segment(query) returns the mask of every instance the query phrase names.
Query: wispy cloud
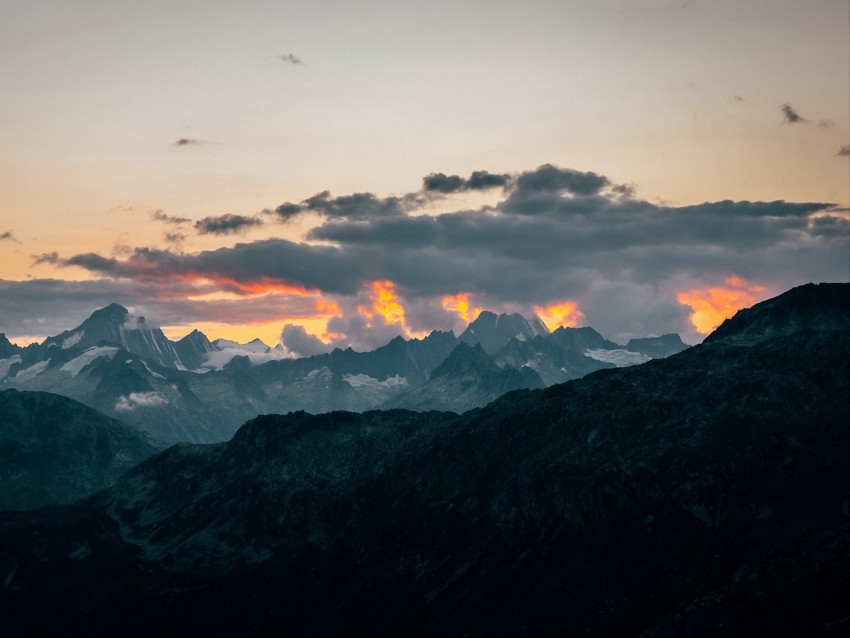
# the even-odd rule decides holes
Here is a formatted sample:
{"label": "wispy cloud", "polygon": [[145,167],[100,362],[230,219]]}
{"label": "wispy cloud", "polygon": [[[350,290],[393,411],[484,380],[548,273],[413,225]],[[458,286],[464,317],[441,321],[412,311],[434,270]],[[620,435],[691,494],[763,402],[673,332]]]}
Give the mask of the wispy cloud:
{"label": "wispy cloud", "polygon": [[799,115],[799,114],[791,105],[786,103],[781,108],[784,118],[784,122],[791,124],[808,122],[808,120]]}
{"label": "wispy cloud", "polygon": [[302,59],[298,56],[292,53],[285,54],[281,54],[276,58],[295,65],[302,65],[303,63]]}
{"label": "wispy cloud", "polygon": [[150,214],[152,220],[175,225],[183,224],[191,222],[192,220],[186,217],[172,216],[165,213],[161,210],[157,210]]}
{"label": "wispy cloud", "polygon": [[836,155],[839,156],[850,156],[850,146],[843,146],[838,152]]}
{"label": "wispy cloud", "polygon": [[5,240],[20,244],[23,242],[16,238],[11,230],[0,233],[0,241]]}
{"label": "wispy cloud", "polygon": [[249,228],[259,226],[263,224],[262,220],[257,217],[253,217],[233,214],[226,214],[221,216],[216,217],[208,216],[194,223],[194,227],[199,234],[208,234],[221,235],[234,234],[246,232]]}

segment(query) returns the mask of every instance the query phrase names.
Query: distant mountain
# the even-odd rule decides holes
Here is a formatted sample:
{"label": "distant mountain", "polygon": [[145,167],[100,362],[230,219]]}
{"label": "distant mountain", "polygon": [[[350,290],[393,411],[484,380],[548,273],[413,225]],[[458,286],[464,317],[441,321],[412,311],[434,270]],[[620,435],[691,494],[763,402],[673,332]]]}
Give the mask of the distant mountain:
{"label": "distant mountain", "polygon": [[461,342],[473,346],[479,342],[486,353],[493,354],[508,343],[512,339],[516,338],[521,341],[529,340],[539,335],[546,335],[550,332],[543,322],[535,316],[531,321],[518,314],[496,314],[489,311],[483,311],[464,331],[457,339]]}
{"label": "distant mountain", "polygon": [[22,350],[22,348],[10,342],[6,337],[5,333],[0,333],[0,359],[9,358],[15,355],[19,355]]}
{"label": "distant mountain", "polygon": [[[193,632],[212,636],[317,635],[494,636],[844,636],[850,628],[850,521],[847,486],[850,400],[850,321],[829,321],[827,330],[795,319],[796,330],[783,333],[783,303],[777,303],[777,325],[764,318],[760,338],[748,344],[752,323],[669,358],[634,367],[605,370],[545,389],[509,393],[487,407],[462,414],[399,411],[262,416],[247,422],[227,444],[175,446],[132,469],[113,487],[71,507],[0,514],[0,609],[6,635],[92,635],[130,626],[138,634]],[[478,352],[460,350],[446,374],[462,374],[469,366],[492,370]],[[843,312],[818,298],[810,304],[838,317]]]}
{"label": "distant mountain", "polygon": [[450,411],[459,413],[486,405],[506,393],[514,390],[545,387],[545,383],[533,369],[527,367],[519,369],[509,366],[501,369],[491,357],[487,355],[479,342],[473,347],[460,342],[449,356],[431,374],[429,380],[405,390],[383,405],[387,408],[403,408],[420,411]]}
{"label": "distant mountain", "polygon": [[0,390],[0,509],[33,509],[49,504],[62,504],[78,500],[114,483],[123,472],[161,449],[159,445],[137,431],[70,399],[49,393]]}
{"label": "distant mountain", "polygon": [[178,356],[181,365],[187,369],[192,370],[199,368],[205,363],[210,353],[221,350],[218,346],[212,344],[205,334],[196,329],[189,333],[174,344],[174,349]]}
{"label": "distant mountain", "polygon": [[628,351],[640,353],[648,356],[652,358],[664,358],[678,353],[690,347],[683,342],[678,334],[667,334],[657,337],[631,339],[624,348]]}
{"label": "distant mountain", "polygon": [[[466,410],[486,405],[501,392],[562,382],[602,368],[645,362],[650,357],[625,350],[590,328],[560,328],[551,334],[538,318],[483,312],[457,339],[453,332],[434,331],[424,339],[396,339],[370,352],[337,349],[327,354],[294,359],[256,339],[246,344],[220,339],[212,342],[197,329],[175,343],[118,304],[98,310],[78,327],[26,348],[7,347],[13,354],[0,359],[0,387],[60,393],[127,423],[165,443],[226,441],[241,423],[259,414],[304,410],[315,413],[337,410],[363,411],[386,405],[436,409]],[[425,384],[459,343],[493,349],[492,360],[501,371],[476,379],[440,375],[439,383]]]}
{"label": "distant mountain", "polygon": [[107,344],[118,346],[129,352],[165,367],[177,368],[179,358],[171,341],[167,339],[160,328],[147,325],[144,317],[130,315],[127,309],[118,304],[112,304],[95,312],[78,327],[47,339],[41,345],[42,351],[55,346],[65,350],[74,347],[82,350],[95,346]]}

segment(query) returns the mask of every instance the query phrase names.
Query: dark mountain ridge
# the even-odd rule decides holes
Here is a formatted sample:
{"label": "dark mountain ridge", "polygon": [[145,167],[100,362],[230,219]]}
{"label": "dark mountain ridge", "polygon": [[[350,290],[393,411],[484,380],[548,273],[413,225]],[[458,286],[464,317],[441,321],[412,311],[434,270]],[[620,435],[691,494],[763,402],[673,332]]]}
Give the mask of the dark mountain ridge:
{"label": "dark mountain ridge", "polygon": [[[847,635],[850,592],[850,494],[845,483],[850,462],[850,323],[824,303],[827,331],[796,323],[794,331],[777,330],[747,346],[722,338],[640,366],[602,370],[548,389],[511,392],[486,407],[463,414],[388,412],[269,415],[250,420],[226,445],[177,445],[132,469],[115,486],[72,507],[0,515],[0,609],[10,636],[57,630],[65,634],[107,635],[120,626],[138,634],[160,632],[217,635],[389,635],[440,636],[542,635],[652,636]],[[786,310],[780,303],[738,321],[747,336]]]}
{"label": "dark mountain ridge", "polygon": [[0,391],[0,509],[33,509],[48,504],[70,503],[113,484],[125,471],[156,452],[163,447],[133,429],[90,408],[64,397],[40,392],[20,392],[16,390]]}

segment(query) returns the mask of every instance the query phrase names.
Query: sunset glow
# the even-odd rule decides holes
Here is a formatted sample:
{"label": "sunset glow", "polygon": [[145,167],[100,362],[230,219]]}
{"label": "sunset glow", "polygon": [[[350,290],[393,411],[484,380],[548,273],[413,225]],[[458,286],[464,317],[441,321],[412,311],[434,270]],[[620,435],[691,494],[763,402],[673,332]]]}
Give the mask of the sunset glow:
{"label": "sunset glow", "polygon": [[470,293],[465,292],[454,295],[447,295],[442,298],[441,303],[443,309],[449,312],[455,313],[465,321],[470,322],[474,321],[482,311],[482,308],[474,307],[470,307]]}
{"label": "sunset glow", "polygon": [[395,292],[395,285],[392,281],[386,280],[372,282],[367,286],[372,292],[370,296],[372,303],[371,308],[362,305],[358,307],[358,312],[368,319],[372,319],[376,314],[382,316],[387,324],[400,324],[405,325],[405,311],[398,298]]}
{"label": "sunset glow", "polygon": [[695,289],[681,292],[676,295],[676,299],[680,304],[688,306],[693,310],[690,319],[697,332],[706,335],[712,331],[726,319],[732,317],[738,310],[753,305],[764,297],[758,293],[764,292],[764,287],[751,284],[736,275],[731,275],[725,281],[728,287],[714,287]]}
{"label": "sunset glow", "polygon": [[535,312],[548,328],[553,331],[559,327],[576,327],[585,316],[578,308],[578,302],[569,300],[564,300],[545,307],[535,306]]}

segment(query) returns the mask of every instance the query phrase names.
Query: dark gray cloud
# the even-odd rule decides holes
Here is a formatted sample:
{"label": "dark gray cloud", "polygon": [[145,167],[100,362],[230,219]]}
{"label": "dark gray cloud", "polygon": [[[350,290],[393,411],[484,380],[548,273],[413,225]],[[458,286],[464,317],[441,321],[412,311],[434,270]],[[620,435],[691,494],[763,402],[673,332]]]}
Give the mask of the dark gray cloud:
{"label": "dark gray cloud", "polygon": [[194,223],[194,227],[199,234],[210,234],[221,235],[242,233],[253,227],[259,226],[263,223],[261,219],[254,217],[232,214],[225,214],[225,215],[214,217],[208,216]]}
{"label": "dark gray cloud", "polygon": [[173,145],[179,146],[183,146],[203,144],[205,143],[204,141],[195,139],[187,138],[179,138]]}
{"label": "dark gray cloud", "polygon": [[676,301],[676,291],[689,287],[721,285],[731,274],[778,292],[806,281],[846,281],[850,249],[848,220],[828,203],[721,201],[681,207],[659,205],[617,193],[617,186],[604,176],[546,165],[513,178],[501,202],[492,207],[433,215],[411,215],[401,206],[385,210],[386,200],[364,193],[344,197],[316,196],[309,206],[331,211],[307,236],[323,245],[271,239],[190,254],[141,247],[122,259],[89,253],[63,258],[51,253],[37,259],[60,266],[80,266],[99,276],[148,283],[211,281],[218,288],[245,295],[269,285],[299,287],[336,300],[344,310],[334,326],[354,343],[369,344],[375,335],[399,334],[401,325],[367,321],[356,310],[370,281],[391,280],[409,312],[408,325],[420,327],[440,314],[441,295],[473,292],[479,306],[529,308],[563,299],[577,299],[589,323],[611,338],[687,331],[681,319],[688,314]]}
{"label": "dark gray cloud", "polygon": [[464,178],[458,175],[447,175],[443,173],[433,173],[423,178],[422,193],[436,193],[447,194],[463,192],[474,190],[486,190],[494,188],[503,188],[509,184],[512,176],[505,174],[494,174],[487,171],[474,171],[469,178]]}
{"label": "dark gray cloud", "polygon": [[0,241],[5,240],[10,241],[21,244],[22,242],[16,238],[11,230],[0,233]]}
{"label": "dark gray cloud", "polygon": [[178,225],[188,223],[193,221],[189,218],[169,215],[161,210],[157,210],[150,214],[153,221],[159,221],[168,224]]}
{"label": "dark gray cloud", "polygon": [[276,207],[273,212],[283,221],[288,221],[299,215],[304,209],[301,204],[285,203]]}
{"label": "dark gray cloud", "polygon": [[486,171],[474,171],[469,178],[441,173],[432,173],[423,178],[423,185],[420,191],[397,196],[380,197],[372,193],[364,192],[341,196],[334,196],[328,191],[323,191],[299,203],[286,202],[276,207],[273,211],[267,210],[262,212],[276,215],[279,221],[286,222],[308,212],[317,214],[330,220],[360,220],[396,216],[402,216],[421,208],[433,201],[451,194],[472,191],[479,191],[507,187],[513,178],[507,174],[497,174]]}
{"label": "dark gray cloud", "polygon": [[838,151],[837,156],[850,156],[850,146],[844,146]]}
{"label": "dark gray cloud", "polygon": [[288,352],[298,357],[306,357],[326,353],[331,351],[333,347],[323,342],[315,336],[307,333],[303,326],[288,324],[283,327],[280,337],[281,342]]}
{"label": "dark gray cloud", "polygon": [[333,197],[329,191],[324,191],[305,200],[303,204],[305,210],[313,211],[330,218],[342,218],[359,220],[376,217],[403,215],[406,211],[404,199],[396,197],[381,198],[371,193],[355,193],[351,195]]}
{"label": "dark gray cloud", "polygon": [[292,53],[288,53],[286,54],[282,54],[276,57],[286,62],[296,65],[303,65],[301,58]]}
{"label": "dark gray cloud", "polygon": [[[221,290],[218,286],[197,284],[186,280],[135,281],[104,279],[73,281],[53,279],[34,279],[25,281],[0,281],[0,331],[10,335],[55,335],[78,325],[95,310],[116,302],[133,309],[133,313],[144,315],[152,325],[183,325],[187,334],[199,323],[206,322],[240,325],[256,322],[290,321],[315,316],[316,297],[273,293],[257,297],[244,298],[236,302],[223,299],[199,300],[193,297]],[[221,335],[210,334],[210,339]]]}
{"label": "dark gray cloud", "polygon": [[796,110],[789,104],[785,103],[781,108],[784,118],[785,122],[791,124],[804,122],[808,122],[808,120],[800,116]]}

